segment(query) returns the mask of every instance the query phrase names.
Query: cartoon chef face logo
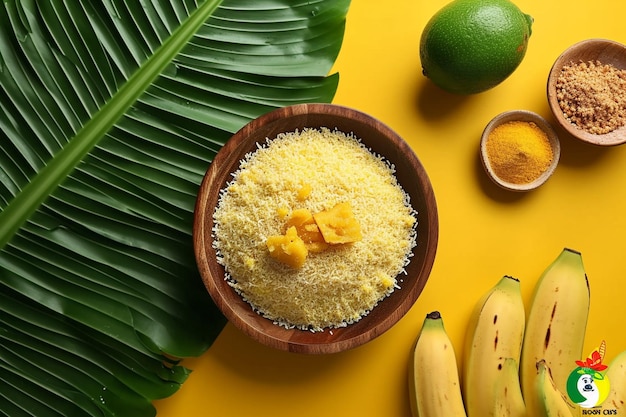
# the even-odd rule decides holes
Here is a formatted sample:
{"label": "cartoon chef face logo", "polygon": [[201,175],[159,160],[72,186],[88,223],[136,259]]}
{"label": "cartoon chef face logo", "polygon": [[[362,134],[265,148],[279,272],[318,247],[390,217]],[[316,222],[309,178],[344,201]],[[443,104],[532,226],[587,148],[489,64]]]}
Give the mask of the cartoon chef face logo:
{"label": "cartoon chef face logo", "polygon": [[566,388],[570,399],[581,407],[586,408],[592,408],[601,404],[608,396],[610,389],[610,382],[603,372],[608,367],[602,363],[606,347],[603,340],[600,347],[594,351],[585,361],[576,361],[577,366],[570,374],[568,378]]}

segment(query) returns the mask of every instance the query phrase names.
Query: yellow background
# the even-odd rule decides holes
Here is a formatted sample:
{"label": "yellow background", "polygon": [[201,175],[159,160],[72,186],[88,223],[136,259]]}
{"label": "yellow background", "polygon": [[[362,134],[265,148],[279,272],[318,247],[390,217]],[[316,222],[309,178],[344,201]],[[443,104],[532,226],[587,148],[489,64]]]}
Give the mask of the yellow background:
{"label": "yellow background", "polygon": [[562,151],[559,167],[548,182],[535,191],[519,194],[498,189],[486,176],[477,157],[481,131],[493,116],[509,109],[525,109],[537,112],[554,124],[546,99],[546,80],[553,61],[567,46],[587,38],[602,37],[626,43],[626,2],[609,0],[571,0],[567,2],[544,0],[516,0],[516,4],[535,19],[526,57],[512,76],[490,91],[469,97],[452,96],[435,88],[422,76],[419,55],[419,39],[425,23],[448,0],[353,0],[348,14],[345,40],[334,70],[341,76],[335,103],[350,106],[375,116],[395,130],[411,145],[430,176],[438,204],[440,227],[438,252],[430,278],[418,302],[398,324],[372,342],[341,354],[311,356],[277,351],[258,344],[229,324],[204,356],[183,361],[194,371],[177,394],[156,403],[159,417],[206,416],[361,416],[410,417],[407,377],[409,352],[426,313],[438,309],[459,356],[468,315],[478,298],[504,274],[519,277],[527,306],[532,288],[541,273],[566,246],[581,251],[592,293],[585,353],[606,339],[608,360],[626,348],[625,318],[626,314],[626,147],[601,148],[578,142],[559,129]]}

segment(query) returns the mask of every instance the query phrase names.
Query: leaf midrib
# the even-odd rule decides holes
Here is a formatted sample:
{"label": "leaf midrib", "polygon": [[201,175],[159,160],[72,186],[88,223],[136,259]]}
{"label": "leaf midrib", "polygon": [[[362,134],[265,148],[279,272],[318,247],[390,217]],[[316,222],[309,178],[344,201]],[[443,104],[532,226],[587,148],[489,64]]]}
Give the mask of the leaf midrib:
{"label": "leaf midrib", "polygon": [[167,67],[222,2],[222,0],[207,0],[194,11],[172,34],[137,70],[110,99],[77,133],[31,180],[0,213],[0,251],[6,246],[23,225],[58,186],[91,151],[114,125],[139,98]]}

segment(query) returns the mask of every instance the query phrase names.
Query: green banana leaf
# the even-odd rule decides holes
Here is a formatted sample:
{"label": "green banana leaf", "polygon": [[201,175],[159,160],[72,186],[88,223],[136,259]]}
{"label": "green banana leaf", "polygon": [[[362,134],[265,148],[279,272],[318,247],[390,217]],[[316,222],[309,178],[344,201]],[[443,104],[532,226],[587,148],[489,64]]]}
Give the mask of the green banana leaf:
{"label": "green banana leaf", "polygon": [[196,192],[208,165],[228,138],[250,120],[273,109],[290,104],[333,101],[339,75],[328,75],[341,47],[349,0],[2,0],[0,16],[0,416],[154,416],[153,400],[174,394],[189,374],[179,359],[205,353],[226,323],[208,296],[196,269],[191,235]]}

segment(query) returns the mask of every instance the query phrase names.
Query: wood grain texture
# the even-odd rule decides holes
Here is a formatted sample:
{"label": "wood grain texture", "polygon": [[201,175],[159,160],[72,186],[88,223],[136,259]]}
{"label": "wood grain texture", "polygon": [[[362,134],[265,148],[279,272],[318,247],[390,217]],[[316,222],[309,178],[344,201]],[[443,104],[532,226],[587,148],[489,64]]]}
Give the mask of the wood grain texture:
{"label": "wood grain texture", "polygon": [[[225,144],[209,167],[200,188],[196,205],[194,223],[194,248],[198,267],[207,290],[220,310],[238,328],[257,341],[270,347],[293,352],[312,354],[322,354],[338,352],[357,347],[379,336],[404,316],[418,298],[428,279],[435,257],[438,239],[438,215],[434,193],[427,174],[419,160],[407,143],[386,125],[368,115],[350,108],[329,104],[300,104],[279,109],[264,115],[246,125]],[[418,213],[418,234],[414,255],[406,269],[408,275],[400,277],[401,289],[395,291],[358,322],[344,328],[314,332],[295,329],[286,329],[257,314],[226,282],[224,268],[216,262],[216,253],[212,246],[213,212],[218,202],[220,191],[232,179],[231,174],[238,169],[240,162],[246,154],[255,150],[258,143],[264,143],[267,138],[274,139],[279,133],[300,130],[306,127],[337,129],[346,133],[352,132],[375,153],[379,154],[395,165],[397,179],[410,197],[412,206]]]}
{"label": "wood grain texture", "polygon": [[565,50],[555,61],[550,71],[547,84],[547,95],[550,108],[556,120],[569,134],[582,141],[596,145],[605,146],[614,146],[626,142],[626,125],[611,132],[601,135],[589,133],[577,127],[565,118],[558,102],[556,87],[556,83],[563,66],[571,63],[586,62],[597,60],[603,64],[609,64],[620,70],[626,69],[626,46],[615,41],[604,39],[589,39],[577,43]]}

